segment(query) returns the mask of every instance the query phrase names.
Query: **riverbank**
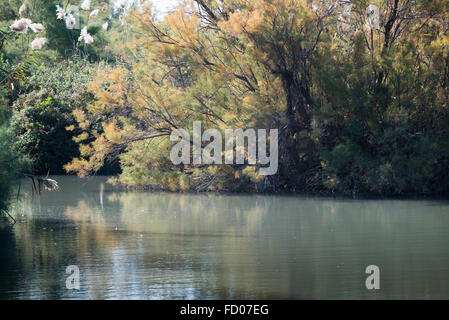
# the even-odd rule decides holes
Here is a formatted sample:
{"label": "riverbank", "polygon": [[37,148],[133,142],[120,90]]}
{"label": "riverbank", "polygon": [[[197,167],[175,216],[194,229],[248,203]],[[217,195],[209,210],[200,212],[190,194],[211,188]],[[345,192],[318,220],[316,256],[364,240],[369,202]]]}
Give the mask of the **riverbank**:
{"label": "riverbank", "polygon": [[[72,180],[77,180],[81,185],[86,184],[98,178],[102,179],[104,184],[108,186],[112,190],[116,191],[137,192],[160,193],[187,194],[207,194],[236,195],[269,195],[309,197],[324,198],[331,198],[340,200],[347,200],[351,199],[358,200],[441,200],[443,201],[449,199],[449,195],[441,194],[406,194],[396,195],[360,194],[348,194],[328,191],[324,190],[316,192],[297,192],[282,190],[277,192],[269,191],[271,192],[225,191],[218,190],[216,191],[206,191],[196,192],[191,190],[183,191],[172,191],[168,189],[163,189],[153,185],[153,186],[132,187],[122,185],[115,182],[112,183],[108,182],[111,178],[116,180],[117,176],[109,175],[101,175],[89,176],[84,178],[80,178],[74,175],[52,175],[48,177],[57,181],[68,178]],[[32,186],[28,179],[22,179],[20,188],[26,187],[29,183],[31,188],[30,193],[32,193]]]}

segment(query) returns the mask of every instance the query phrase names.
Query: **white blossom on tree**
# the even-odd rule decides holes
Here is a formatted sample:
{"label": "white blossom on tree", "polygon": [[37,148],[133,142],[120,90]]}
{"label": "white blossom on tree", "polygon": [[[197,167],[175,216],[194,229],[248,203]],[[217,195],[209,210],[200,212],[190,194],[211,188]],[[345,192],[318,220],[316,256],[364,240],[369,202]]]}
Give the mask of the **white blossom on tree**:
{"label": "white blossom on tree", "polygon": [[33,40],[30,45],[33,51],[34,50],[40,50],[44,46],[47,41],[47,39],[45,38],[37,38]]}
{"label": "white blossom on tree", "polygon": [[126,7],[127,1],[128,0],[120,0],[117,2],[117,6],[122,9],[124,9]]}
{"label": "white blossom on tree", "polygon": [[32,23],[33,22],[29,19],[23,18],[19,20],[17,20],[10,26],[10,30],[11,30],[18,33],[27,33],[28,29]]}
{"label": "white blossom on tree", "polygon": [[121,25],[125,25],[126,23],[126,18],[127,16],[125,11],[124,13],[119,16],[119,19],[121,23]]}
{"label": "white blossom on tree", "polygon": [[91,1],[89,0],[84,0],[81,5],[81,9],[86,10],[84,11],[89,11],[90,9]]}
{"label": "white blossom on tree", "polygon": [[26,8],[27,8],[25,3],[23,3],[19,9],[19,16],[22,16],[26,10]]}
{"label": "white blossom on tree", "polygon": [[99,9],[97,9],[93,10],[90,14],[90,17],[93,18],[97,17],[99,13]]}
{"label": "white blossom on tree", "polygon": [[74,28],[76,24],[76,20],[72,13],[70,13],[65,16],[65,20],[66,28],[68,29],[72,29]]}
{"label": "white blossom on tree", "polygon": [[62,8],[58,5],[56,5],[56,15],[58,20],[64,20],[65,16],[65,13],[63,8]]}
{"label": "white blossom on tree", "polygon": [[93,38],[87,31],[87,27],[85,27],[81,30],[81,34],[78,40],[79,41],[84,41],[86,45],[87,44],[90,44],[94,42]]}
{"label": "white blossom on tree", "polygon": [[43,32],[44,28],[42,24],[38,23],[33,23],[29,26],[30,28],[33,32],[38,33]]}

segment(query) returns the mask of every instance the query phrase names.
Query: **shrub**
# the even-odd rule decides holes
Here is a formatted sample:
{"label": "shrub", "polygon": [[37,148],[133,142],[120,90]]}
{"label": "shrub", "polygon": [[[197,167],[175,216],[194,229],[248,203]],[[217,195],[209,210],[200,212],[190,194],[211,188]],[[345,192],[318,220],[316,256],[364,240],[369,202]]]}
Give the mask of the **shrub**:
{"label": "shrub", "polygon": [[79,155],[78,148],[72,139],[77,132],[68,130],[75,122],[72,112],[74,109],[83,108],[94,98],[87,90],[87,86],[93,77],[95,66],[85,61],[79,60],[70,60],[57,63],[38,66],[31,76],[24,82],[20,95],[13,105],[12,124],[14,134],[18,137],[17,146],[18,150],[24,154],[30,155],[34,161],[34,171],[38,173],[45,173],[49,171],[53,174],[63,173],[63,165]]}

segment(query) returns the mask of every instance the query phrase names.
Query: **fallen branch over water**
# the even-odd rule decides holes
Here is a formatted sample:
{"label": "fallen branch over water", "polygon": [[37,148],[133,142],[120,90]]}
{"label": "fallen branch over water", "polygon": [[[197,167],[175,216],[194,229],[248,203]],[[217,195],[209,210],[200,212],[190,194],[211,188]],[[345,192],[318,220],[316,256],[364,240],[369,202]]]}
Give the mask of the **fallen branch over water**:
{"label": "fallen branch over water", "polygon": [[16,219],[15,221],[14,217],[11,216],[8,211],[4,210],[1,211],[4,213],[15,222],[13,223],[16,224]]}
{"label": "fallen branch over water", "polygon": [[32,183],[33,193],[33,195],[35,191],[39,196],[41,194],[42,190],[42,186],[48,191],[57,191],[59,190],[59,186],[57,181],[52,179],[46,178],[42,178],[34,175],[28,174],[24,174],[24,176],[30,179]]}

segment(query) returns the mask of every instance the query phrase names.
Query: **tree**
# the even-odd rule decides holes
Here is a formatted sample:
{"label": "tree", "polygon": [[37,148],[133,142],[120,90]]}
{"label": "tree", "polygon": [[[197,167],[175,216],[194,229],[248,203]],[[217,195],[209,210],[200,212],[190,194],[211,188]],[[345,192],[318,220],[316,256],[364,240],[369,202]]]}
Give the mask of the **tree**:
{"label": "tree", "polygon": [[[227,45],[227,39],[223,40],[213,35],[210,30],[206,30],[197,39],[192,30],[199,18],[188,13],[188,7],[182,7],[158,27],[149,7],[143,14],[138,9],[131,17],[130,23],[134,21],[138,31],[123,47],[121,64],[101,74],[92,84],[92,90],[96,93],[97,101],[86,110],[77,112],[79,122],[84,129],[89,129],[90,124],[96,126],[101,123],[102,133],[96,130],[87,130],[85,137],[97,138],[94,142],[82,147],[84,158],[76,160],[66,168],[84,174],[101,167],[106,156],[114,158],[125,150],[129,150],[149,140],[165,136],[167,141],[172,129],[178,128],[188,128],[194,119],[202,119],[205,126],[217,126],[223,128],[227,126],[274,125],[278,117],[271,112],[280,106],[279,100],[284,98],[275,94],[281,83],[236,47],[230,51],[219,48]],[[216,51],[201,52],[193,45],[205,47],[200,43],[213,41]],[[242,68],[247,66],[250,73],[245,74]],[[171,166],[170,170],[184,170]],[[252,85],[253,81],[258,83],[257,88]],[[234,70],[242,70],[238,74]]]}
{"label": "tree", "polygon": [[320,111],[316,115],[322,129],[316,134],[321,143],[324,183],[328,188],[349,193],[363,193],[386,194],[447,193],[447,130],[443,123],[447,118],[447,58],[448,51],[447,40],[448,27],[447,23],[448,7],[446,1],[384,1],[370,2],[380,7],[379,27],[371,28],[367,25],[366,9],[369,3],[365,1],[355,1],[352,6],[351,29],[344,25],[336,38],[323,44],[316,67],[318,86],[322,97]]}
{"label": "tree", "polygon": [[[129,37],[118,45],[119,62],[96,78],[90,87],[97,100],[85,109],[76,111],[79,127],[85,131],[80,137],[82,157],[73,161],[66,169],[85,175],[100,168],[106,158],[120,158],[125,169],[120,181],[128,185],[142,185],[159,181],[165,188],[170,184],[163,181],[186,179],[188,189],[206,185],[206,189],[218,188],[210,169],[200,166],[175,166],[168,161],[169,134],[175,128],[190,128],[193,120],[201,120],[206,128],[278,128],[280,132],[280,172],[275,177],[258,177],[256,168],[247,165],[221,168],[226,185],[238,185],[237,181],[248,179],[256,183],[264,180],[271,190],[322,191],[335,191],[353,194],[360,192],[383,194],[426,193],[447,192],[447,130],[443,124],[447,120],[448,46],[448,5],[446,1],[381,0],[370,3],[366,1],[213,1],[200,0],[183,4],[160,22],[148,5],[129,14],[128,25]],[[157,172],[157,178],[146,179]],[[138,172],[129,178],[135,168]]]}

